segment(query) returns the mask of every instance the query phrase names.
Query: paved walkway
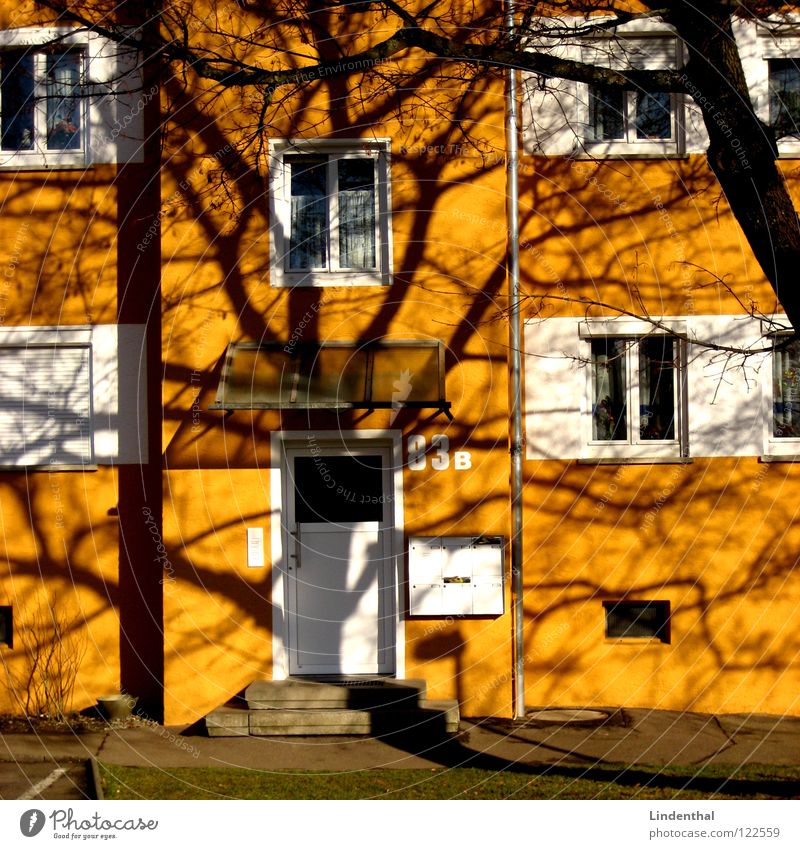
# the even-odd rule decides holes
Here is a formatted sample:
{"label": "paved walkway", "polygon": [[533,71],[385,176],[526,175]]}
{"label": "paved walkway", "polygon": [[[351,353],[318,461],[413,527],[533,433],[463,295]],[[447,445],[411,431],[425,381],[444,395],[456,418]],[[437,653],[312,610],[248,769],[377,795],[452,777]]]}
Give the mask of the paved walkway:
{"label": "paved walkway", "polygon": [[614,712],[606,722],[590,725],[540,723],[522,726],[503,720],[462,721],[462,733],[449,741],[437,743],[416,739],[411,732],[404,738],[383,739],[319,737],[293,738],[217,738],[183,735],[180,729],[146,725],[80,734],[11,734],[0,737],[0,798],[63,798],[69,784],[77,794],[82,793],[76,767],[91,757],[116,765],[161,767],[238,767],[260,770],[301,770],[347,772],[355,770],[471,766],[499,770],[534,768],[538,766],[587,767],[598,763],[669,765],[702,763],[800,765],[800,718],[757,715],[711,715],[628,709]]}

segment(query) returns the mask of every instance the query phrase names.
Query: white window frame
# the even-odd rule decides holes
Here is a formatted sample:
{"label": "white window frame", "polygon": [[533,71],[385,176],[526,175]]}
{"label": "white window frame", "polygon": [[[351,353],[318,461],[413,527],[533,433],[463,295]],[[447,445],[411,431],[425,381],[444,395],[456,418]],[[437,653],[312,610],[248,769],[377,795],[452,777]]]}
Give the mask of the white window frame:
{"label": "white window frame", "polygon": [[[586,320],[579,325],[581,360],[585,365],[586,380],[581,410],[583,459],[654,460],[679,460],[688,458],[686,347],[682,339],[672,334],[685,334],[685,323],[660,319],[658,328],[643,320]],[[673,338],[675,357],[675,407],[674,440],[644,440],[639,437],[639,342],[646,338],[656,336],[669,336]],[[595,340],[608,339],[629,339],[633,342],[626,350],[626,370],[628,422],[628,440],[594,440],[593,433],[594,403],[593,399],[591,342]]]}
{"label": "white window frame", "polygon": [[[29,150],[0,149],[0,163],[5,164],[8,158],[18,160],[21,165],[31,160],[35,162],[45,161],[64,166],[85,164],[86,156],[88,121],[88,110],[85,94],[87,75],[87,59],[85,46],[73,47],[58,45],[59,54],[71,54],[79,56],[78,62],[81,95],[78,105],[80,128],[80,144],[79,148],[63,149],[48,149],[47,144],[47,63],[48,53],[43,49],[32,49],[34,83],[33,136],[33,147]],[[0,78],[5,74],[0,71]]]}
{"label": "white window frame", "polygon": [[[391,198],[389,174],[390,162],[390,139],[369,140],[354,139],[350,140],[280,140],[270,142],[270,284],[275,287],[314,286],[356,286],[389,285],[391,281]],[[305,269],[289,269],[289,235],[291,227],[291,186],[287,157],[292,155],[318,155],[328,157],[328,187],[335,185],[336,164],[340,159],[355,158],[370,158],[375,164],[375,179],[376,201],[375,228],[376,267],[372,269],[347,269],[338,267],[338,244],[335,238],[329,239],[328,264],[327,268]],[[331,192],[329,199],[329,220],[336,221],[337,205],[337,192]]]}
{"label": "white window frame", "polygon": [[[82,133],[80,150],[46,150],[46,133],[40,136],[41,142],[31,150],[13,151],[0,151],[0,170],[36,170],[83,169],[93,165],[143,161],[143,142],[144,136],[142,114],[146,105],[158,97],[158,87],[144,91],[135,51],[121,47],[93,33],[68,27],[58,26],[0,30],[0,51],[29,48],[35,53],[53,44],[65,52],[76,51],[82,54],[82,83],[83,95],[81,103]],[[37,124],[45,128],[45,106],[37,106]],[[44,55],[38,52],[37,61]]]}
{"label": "white window frame", "polygon": [[[766,379],[762,381],[763,423],[763,433],[764,455],[769,458],[774,457],[795,458],[800,460],[800,437],[779,437],[774,435],[773,425],[774,397],[774,373],[775,363],[774,354],[768,354],[768,373]],[[791,333],[776,333],[772,332],[770,337],[777,339],[783,336],[790,337]],[[764,322],[765,327],[769,322]]]}
{"label": "white window frame", "polygon": [[[593,139],[593,127],[591,123],[590,84],[579,83],[577,89],[578,126],[584,128],[580,138],[584,154],[593,157],[623,156],[628,157],[660,157],[685,154],[684,99],[682,94],[674,92],[669,93],[671,114],[671,137],[667,139],[639,139],[636,132],[636,103],[637,91],[633,89],[625,90],[623,123],[625,138],[615,140]],[[634,66],[626,57],[625,42],[674,44],[674,61],[654,59],[643,64],[646,69],[654,69],[682,66],[684,54],[682,43],[673,32],[662,30],[656,32],[636,31],[624,34],[619,33],[612,38],[592,39],[581,47],[581,61],[620,70],[629,69]]]}
{"label": "white window frame", "polygon": [[[19,446],[8,447],[0,442],[0,469],[8,471],[22,469],[60,469],[95,467],[94,437],[93,356],[91,330],[80,329],[65,331],[44,329],[31,331],[11,330],[0,334],[0,352],[18,351],[22,353],[30,349],[41,349],[45,354],[46,359],[59,350],[81,351],[86,353],[87,361],[85,373],[81,372],[86,384],[78,388],[85,397],[79,397],[80,402],[85,403],[85,410],[74,408],[69,415],[80,415],[85,427],[86,452],[81,456],[67,458],[58,451],[52,442],[50,454],[42,448],[32,449],[26,445],[19,454]],[[48,395],[48,416],[49,412],[49,395],[58,382],[56,376],[49,372],[41,376],[41,387],[37,384],[39,403],[45,390]],[[26,398],[20,400],[8,404],[13,417],[19,408],[17,404],[24,408]],[[83,439],[81,428],[78,436],[73,437],[73,441]],[[5,429],[5,423],[0,429],[0,440]],[[0,421],[7,414],[4,410],[0,415]]]}
{"label": "white window frame", "polygon": [[[800,17],[795,15],[777,22],[758,22],[754,48],[748,44],[745,32],[739,38],[744,42],[743,63],[748,80],[753,104],[758,118],[769,125],[770,121],[769,63],[773,59],[786,59],[795,60],[800,66]],[[785,136],[777,140],[780,155],[789,158],[800,158],[800,132],[795,136]]]}

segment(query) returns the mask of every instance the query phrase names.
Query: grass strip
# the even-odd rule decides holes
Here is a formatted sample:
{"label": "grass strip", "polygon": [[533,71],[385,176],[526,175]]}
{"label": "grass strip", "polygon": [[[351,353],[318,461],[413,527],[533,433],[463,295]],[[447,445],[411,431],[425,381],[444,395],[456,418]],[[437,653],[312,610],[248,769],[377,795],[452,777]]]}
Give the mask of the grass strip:
{"label": "grass strip", "polygon": [[176,769],[134,768],[99,763],[106,800],[161,799],[371,800],[376,799],[429,800],[479,799],[760,799],[800,797],[800,768],[765,765],[684,767],[594,765],[590,767],[557,765],[494,771],[474,768],[383,770],[364,770],[349,772],[263,771],[228,768],[180,768]]}

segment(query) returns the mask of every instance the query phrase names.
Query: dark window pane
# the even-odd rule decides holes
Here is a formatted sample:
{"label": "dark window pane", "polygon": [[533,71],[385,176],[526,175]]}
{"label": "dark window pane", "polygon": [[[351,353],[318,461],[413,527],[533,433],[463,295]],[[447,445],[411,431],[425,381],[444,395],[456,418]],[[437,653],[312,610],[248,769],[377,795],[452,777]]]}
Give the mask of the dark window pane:
{"label": "dark window pane", "polygon": [[640,437],[645,440],[675,440],[675,383],[674,340],[664,335],[645,339],[640,344],[639,358],[640,380],[639,388],[640,418]]}
{"label": "dark window pane", "polygon": [[632,344],[630,340],[614,339],[598,339],[591,342],[592,361],[593,405],[593,439],[603,441],[627,441],[627,391],[625,359],[627,347]]}
{"label": "dark window pane", "polygon": [[374,163],[372,159],[339,159],[338,164],[339,245],[339,265],[343,268],[374,268],[376,263],[375,238],[375,194]]}
{"label": "dark window pane", "polygon": [[0,645],[5,645],[9,647],[13,647],[13,623],[12,610],[11,606],[2,606],[0,609]]}
{"label": "dark window pane", "polygon": [[285,158],[289,168],[291,191],[291,209],[289,261],[289,269],[304,269],[325,268],[327,263],[328,200],[327,157],[292,156]]}
{"label": "dark window pane", "polygon": [[773,356],[773,436],[779,438],[800,438],[800,342],[794,342],[784,349],[775,349]]}
{"label": "dark window pane", "polygon": [[784,59],[769,60],[769,85],[770,123],[775,129],[778,137],[796,134],[800,131],[800,68],[794,60]]}
{"label": "dark window pane", "polygon": [[624,103],[625,93],[620,89],[608,89],[590,85],[589,92],[590,126],[591,138],[597,141],[617,140],[624,139]]}
{"label": "dark window pane", "polygon": [[649,602],[604,602],[605,618],[605,636],[611,638],[656,638],[667,644],[670,640],[669,629],[669,602],[659,601]]}
{"label": "dark window pane", "polygon": [[21,50],[9,50],[2,55],[2,81],[0,85],[0,107],[2,118],[2,149],[11,151],[32,150],[34,145],[34,110],[35,102],[34,57],[31,53]]}
{"label": "dark window pane", "polygon": [[47,150],[75,150],[81,148],[81,56],[76,52],[47,56]]}
{"label": "dark window pane", "polygon": [[324,522],[328,523],[382,521],[387,498],[383,491],[382,456],[332,456],[321,454],[313,457],[297,457],[294,462],[295,518],[296,523],[311,522]]}
{"label": "dark window pane", "polygon": [[672,135],[671,97],[668,92],[650,93],[639,91],[636,96],[636,134],[638,139],[670,139]]}

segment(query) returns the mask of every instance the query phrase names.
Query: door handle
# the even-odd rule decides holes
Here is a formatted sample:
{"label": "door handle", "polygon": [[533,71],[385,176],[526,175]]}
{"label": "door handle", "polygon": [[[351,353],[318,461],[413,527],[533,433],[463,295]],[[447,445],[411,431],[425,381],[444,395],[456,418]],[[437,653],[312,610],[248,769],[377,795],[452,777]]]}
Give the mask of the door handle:
{"label": "door handle", "polygon": [[300,552],[301,539],[300,538],[300,529],[299,527],[294,531],[289,531],[290,535],[294,538],[295,544],[295,553],[290,553],[289,557],[295,560],[295,564],[296,568],[300,568],[301,563]]}

